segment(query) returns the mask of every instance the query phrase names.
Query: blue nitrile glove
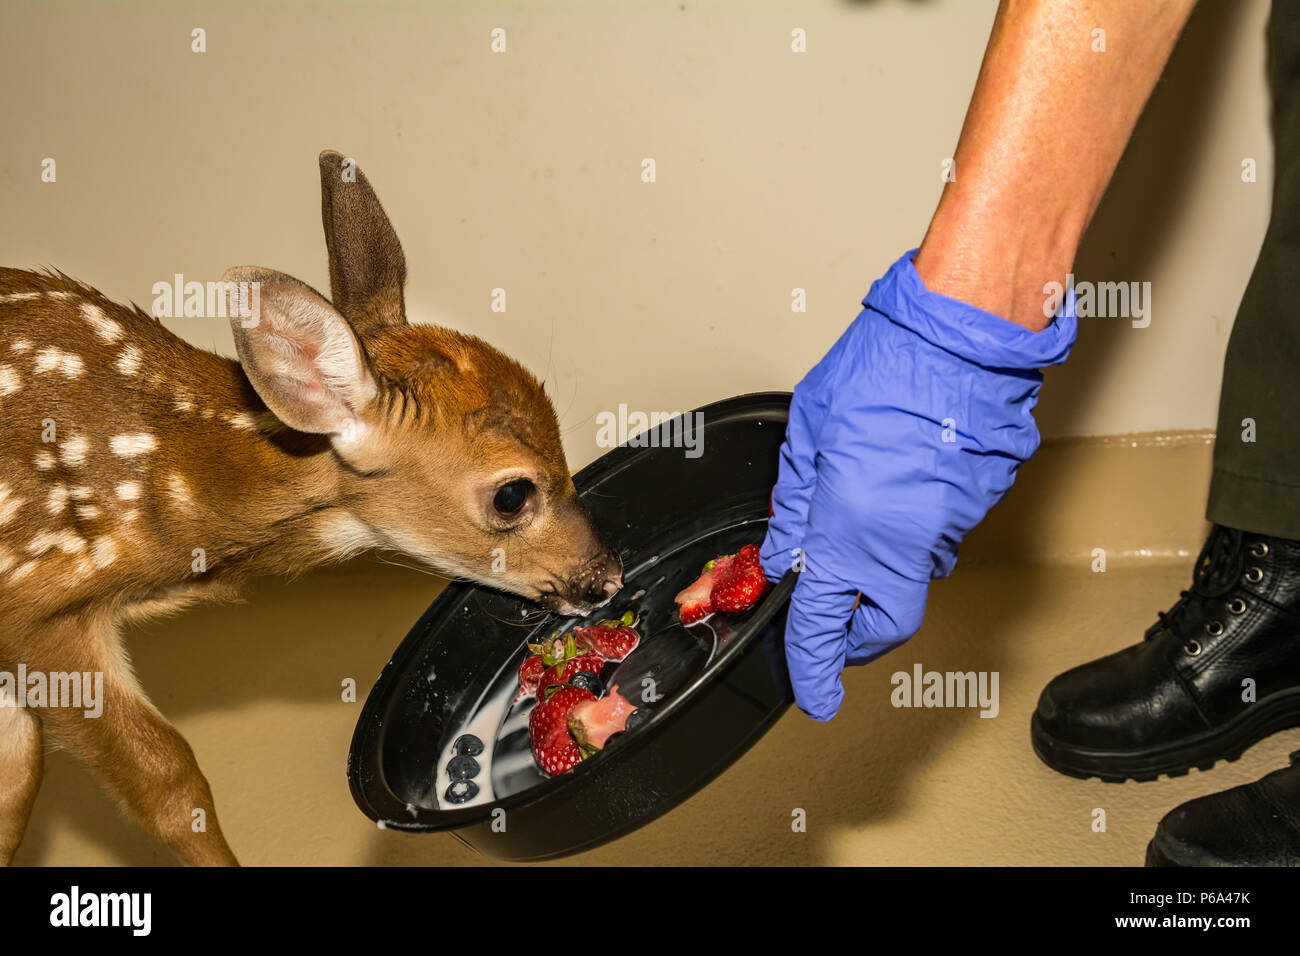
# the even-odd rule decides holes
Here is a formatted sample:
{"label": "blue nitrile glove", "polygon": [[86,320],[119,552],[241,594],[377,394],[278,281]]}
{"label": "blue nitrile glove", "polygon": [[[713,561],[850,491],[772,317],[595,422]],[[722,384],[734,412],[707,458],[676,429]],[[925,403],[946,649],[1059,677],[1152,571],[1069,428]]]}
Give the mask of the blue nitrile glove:
{"label": "blue nitrile glove", "polygon": [[1077,335],[1073,289],[1053,323],[1037,334],[989,312],[929,291],[915,270],[912,249],[869,289],[862,312],[819,364],[796,386],[772,504],[773,514],[760,556],[767,577],[778,581],[793,565],[802,568],[793,593],[786,633],[786,656],[798,706],[816,720],[828,720],[837,712],[844,694],[839,675],[846,665],[863,665],[909,639],[921,626],[930,579],[948,575],[956,562],[959,542],[1010,488],[1018,466],[1036,451],[1040,439],[1032,414],[1042,382],[1040,368],[1064,362]]}

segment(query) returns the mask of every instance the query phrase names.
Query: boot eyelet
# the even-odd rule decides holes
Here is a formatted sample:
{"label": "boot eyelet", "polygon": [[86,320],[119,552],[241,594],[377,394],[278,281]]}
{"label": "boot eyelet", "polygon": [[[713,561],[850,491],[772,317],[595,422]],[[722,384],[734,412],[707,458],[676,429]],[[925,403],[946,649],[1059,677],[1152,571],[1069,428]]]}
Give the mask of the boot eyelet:
{"label": "boot eyelet", "polygon": [[1259,583],[1263,577],[1263,572],[1260,568],[1252,566],[1253,567],[1248,568],[1245,574],[1245,580],[1249,583]]}
{"label": "boot eyelet", "polygon": [[1267,543],[1260,541],[1262,542],[1257,542],[1251,546],[1250,551],[1251,556],[1257,558],[1262,558],[1268,555],[1269,551]]}
{"label": "boot eyelet", "polygon": [[1206,633],[1212,637],[1220,636],[1224,631],[1224,625],[1219,621],[1215,620],[1206,623],[1205,628]]}
{"label": "boot eyelet", "polygon": [[1202,651],[1202,645],[1197,641],[1193,639],[1188,641],[1184,646],[1185,652],[1190,656],[1198,656]]}
{"label": "boot eyelet", "polygon": [[1247,606],[1243,599],[1236,597],[1231,600],[1227,605],[1228,611],[1234,615],[1238,615],[1244,612]]}

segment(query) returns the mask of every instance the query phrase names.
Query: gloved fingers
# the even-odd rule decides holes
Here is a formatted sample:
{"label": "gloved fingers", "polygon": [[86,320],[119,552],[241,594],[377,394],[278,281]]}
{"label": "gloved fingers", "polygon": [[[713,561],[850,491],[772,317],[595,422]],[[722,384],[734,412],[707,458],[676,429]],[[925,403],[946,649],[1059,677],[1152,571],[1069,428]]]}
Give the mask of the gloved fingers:
{"label": "gloved fingers", "polygon": [[786,659],[797,706],[816,721],[830,720],[839,709],[843,696],[840,675],[845,665],[847,631],[857,589],[833,578],[820,576],[810,564],[800,574],[792,595],[787,621],[785,643]]}
{"label": "gloved fingers", "polygon": [[817,438],[828,413],[825,394],[819,387],[830,363],[825,359],[796,388],[791,404],[785,440],[779,450],[778,479],[772,495],[772,514],[760,553],[760,561],[768,579],[778,581],[797,560],[807,522],[808,510],[817,482]]}
{"label": "gloved fingers", "polygon": [[760,562],[766,577],[773,582],[779,581],[799,558],[806,527],[809,504],[815,484],[815,473],[811,485],[806,486],[786,463],[786,446],[782,445],[778,482],[773,491],[771,502],[772,512],[765,537],[760,548]]}
{"label": "gloved fingers", "polygon": [[[870,589],[883,603],[879,603],[863,594],[853,614],[847,638],[847,663],[851,666],[866,664],[910,639],[920,629],[928,596],[928,586],[901,579],[888,588],[888,598],[882,593],[885,589],[879,586]],[[876,582],[882,581],[882,575],[875,575]]]}

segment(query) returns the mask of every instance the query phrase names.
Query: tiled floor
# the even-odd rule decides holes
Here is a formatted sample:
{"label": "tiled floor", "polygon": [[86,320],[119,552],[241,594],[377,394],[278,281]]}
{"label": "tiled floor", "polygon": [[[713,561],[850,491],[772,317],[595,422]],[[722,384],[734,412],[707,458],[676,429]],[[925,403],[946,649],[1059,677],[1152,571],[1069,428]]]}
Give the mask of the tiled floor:
{"label": "tiled floor", "polygon": [[[1155,783],[1112,785],[1060,777],[1038,762],[1028,743],[1028,720],[1043,684],[1059,671],[1134,641],[1188,582],[1190,561],[1115,561],[1105,574],[1059,566],[965,568],[935,586],[923,631],[912,641],[873,665],[846,674],[846,706],[830,724],[817,724],[793,710],[747,755],[697,796],[642,830],[566,862],[714,864],[1139,864],[1153,828],[1165,812],[1185,799],[1252,780],[1286,764],[1286,754],[1300,745],[1300,730],[1275,735],[1234,764]],[[412,835],[379,830],[353,806],[344,777],[344,761],[360,705],[340,702],[340,681],[354,676],[362,699],[388,654],[431,599],[438,582],[414,572],[363,562],[282,585],[267,583],[243,606],[200,608],[132,636],[140,679],[191,742],[213,787],[224,831],[245,864],[477,864],[490,862],[447,835]],[[28,834],[17,864],[168,864],[170,857],[126,821],[77,764],[54,752]],[[998,671],[1001,709],[991,720],[972,710],[893,708],[891,676],[920,662],[927,671]],[[793,809],[806,810],[807,833],[791,832]],[[1105,810],[1106,832],[1093,832],[1094,809]]]}

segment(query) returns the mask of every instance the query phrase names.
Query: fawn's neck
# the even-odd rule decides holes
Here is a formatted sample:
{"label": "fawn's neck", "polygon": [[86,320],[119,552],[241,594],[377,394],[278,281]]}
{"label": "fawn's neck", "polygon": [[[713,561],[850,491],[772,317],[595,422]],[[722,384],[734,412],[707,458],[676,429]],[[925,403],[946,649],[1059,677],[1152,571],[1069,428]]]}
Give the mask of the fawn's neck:
{"label": "fawn's neck", "polygon": [[151,424],[159,445],[151,476],[150,520],[144,523],[158,539],[152,546],[168,558],[144,576],[154,588],[186,587],[229,594],[246,578],[265,574],[296,573],[371,546],[364,527],[341,507],[345,473],[327,438],[289,430],[268,412],[237,362],[198,350],[187,357],[185,374],[170,378],[165,368],[151,373],[147,385],[172,392],[172,407]]}

